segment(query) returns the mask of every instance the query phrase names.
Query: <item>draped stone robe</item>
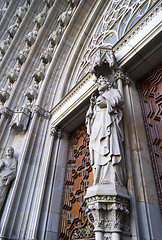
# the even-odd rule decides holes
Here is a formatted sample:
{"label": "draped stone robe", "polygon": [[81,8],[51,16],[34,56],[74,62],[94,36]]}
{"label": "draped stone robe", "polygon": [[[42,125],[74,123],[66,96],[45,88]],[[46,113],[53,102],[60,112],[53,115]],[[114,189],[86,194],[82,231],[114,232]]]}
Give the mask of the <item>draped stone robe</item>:
{"label": "draped stone robe", "polygon": [[[125,184],[125,170],[123,162],[123,135],[121,125],[122,113],[122,109],[123,101],[122,96],[118,89],[112,89],[108,90],[101,94],[99,96],[96,100],[96,103],[94,107],[90,106],[86,116],[87,133],[90,135],[90,145],[89,143],[91,163],[93,167],[94,179],[97,177],[98,178],[97,183],[107,183],[111,182],[123,185]],[[102,108],[100,107],[100,103],[103,99],[106,100],[106,107]],[[95,176],[96,173],[95,170],[99,165],[99,176]]]}
{"label": "draped stone robe", "polygon": [[10,184],[10,182],[14,179],[16,175],[17,161],[15,158],[7,157],[3,159],[0,159],[0,209],[1,209],[6,197]]}

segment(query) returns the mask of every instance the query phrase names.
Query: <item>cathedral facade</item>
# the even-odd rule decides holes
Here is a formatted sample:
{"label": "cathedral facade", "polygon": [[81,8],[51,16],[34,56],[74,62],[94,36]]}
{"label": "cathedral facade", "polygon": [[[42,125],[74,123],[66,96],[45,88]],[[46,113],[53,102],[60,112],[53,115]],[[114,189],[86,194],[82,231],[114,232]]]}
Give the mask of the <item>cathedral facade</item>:
{"label": "cathedral facade", "polygon": [[[68,240],[72,239],[111,240],[160,240],[162,235],[162,167],[161,158],[162,154],[161,135],[161,64],[161,1],[157,0],[13,0],[1,0],[0,7],[0,157],[0,239],[29,240]],[[104,106],[109,103],[114,110]]]}

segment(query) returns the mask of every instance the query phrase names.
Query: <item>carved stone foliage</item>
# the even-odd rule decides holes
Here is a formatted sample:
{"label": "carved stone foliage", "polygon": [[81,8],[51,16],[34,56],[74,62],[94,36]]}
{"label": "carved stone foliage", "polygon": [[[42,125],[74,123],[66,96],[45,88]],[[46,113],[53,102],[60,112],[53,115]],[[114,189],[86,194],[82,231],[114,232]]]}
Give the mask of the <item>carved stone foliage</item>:
{"label": "carved stone foliage", "polygon": [[95,231],[108,232],[114,232],[116,231],[121,232],[125,232],[129,233],[130,231],[129,216],[129,199],[121,197],[116,195],[112,196],[100,195],[102,196],[95,196],[88,198],[87,198],[86,202],[88,207],[88,211],[93,215],[94,219],[94,229]]}
{"label": "carved stone foliage", "polygon": [[[86,207],[84,197],[86,188],[92,183],[92,169],[90,165],[89,152],[88,146],[89,142],[89,138],[86,132],[86,127],[84,126],[79,128],[72,134],[69,147],[69,152],[67,164],[65,182],[64,193],[63,197],[62,210],[60,222],[60,226],[59,239],[75,239],[74,236],[81,236],[86,235],[85,228],[89,231],[87,238],[91,236],[91,231],[87,224],[87,220]],[[94,235],[92,234],[91,238]]]}
{"label": "carved stone foliage", "polygon": [[8,147],[6,150],[5,157],[1,159],[0,160],[0,209],[1,209],[4,203],[6,196],[8,192],[11,181],[15,178],[16,175],[17,161],[14,157],[14,149],[12,147]]}
{"label": "carved stone foliage", "polygon": [[151,160],[152,160],[152,164],[154,175],[160,206],[162,212],[162,167],[161,163],[162,155],[162,137],[161,126],[162,104],[162,79],[161,75],[162,71],[162,66],[156,70],[147,78],[143,81],[138,83],[137,86],[140,98],[141,105],[142,111],[146,132]]}

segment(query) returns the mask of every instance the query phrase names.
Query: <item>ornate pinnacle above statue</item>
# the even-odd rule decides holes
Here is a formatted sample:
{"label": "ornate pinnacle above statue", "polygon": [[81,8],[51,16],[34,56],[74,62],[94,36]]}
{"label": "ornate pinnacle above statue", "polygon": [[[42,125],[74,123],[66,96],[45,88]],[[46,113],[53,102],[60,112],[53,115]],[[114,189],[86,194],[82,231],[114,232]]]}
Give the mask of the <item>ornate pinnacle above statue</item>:
{"label": "ornate pinnacle above statue", "polygon": [[6,158],[0,159],[0,209],[2,208],[4,201],[8,192],[9,187],[11,182],[15,177],[16,175],[17,161],[14,157],[14,149],[12,147],[8,147],[6,150],[5,157]]}
{"label": "ornate pinnacle above statue", "polygon": [[94,185],[100,183],[100,184],[109,183],[117,184],[121,185],[125,185],[126,181],[125,167],[123,165],[124,156],[123,155],[123,135],[121,125],[122,114],[123,98],[119,90],[114,87],[114,78],[112,74],[107,77],[100,75],[96,80],[97,87],[99,92],[99,97],[92,95],[90,101],[90,106],[87,113],[86,118],[87,132],[90,136],[90,145],[89,143],[91,163],[93,168]]}

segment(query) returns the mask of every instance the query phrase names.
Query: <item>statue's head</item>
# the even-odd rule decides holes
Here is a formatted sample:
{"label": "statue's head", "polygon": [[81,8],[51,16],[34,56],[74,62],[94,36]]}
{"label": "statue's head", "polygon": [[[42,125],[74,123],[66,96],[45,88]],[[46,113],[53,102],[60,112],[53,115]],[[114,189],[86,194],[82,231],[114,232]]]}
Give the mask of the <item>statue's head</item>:
{"label": "statue's head", "polygon": [[96,82],[97,87],[99,91],[99,92],[103,92],[110,89],[111,88],[113,84],[110,78],[108,78],[104,76],[100,75],[96,80],[95,82]]}
{"label": "statue's head", "polygon": [[6,152],[6,156],[9,157],[13,158],[14,154],[14,148],[12,147],[7,147]]}

